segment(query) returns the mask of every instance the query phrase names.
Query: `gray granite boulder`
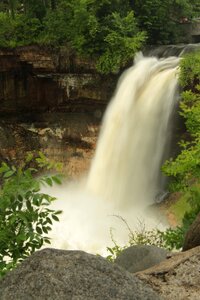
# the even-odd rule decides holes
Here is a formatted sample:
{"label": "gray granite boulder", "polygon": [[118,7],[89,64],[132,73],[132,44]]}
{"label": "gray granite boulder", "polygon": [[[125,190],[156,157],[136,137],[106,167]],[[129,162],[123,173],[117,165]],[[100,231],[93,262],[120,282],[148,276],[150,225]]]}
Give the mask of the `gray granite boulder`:
{"label": "gray granite boulder", "polygon": [[0,281],[0,300],[79,300],[127,300],[142,299],[140,300],[150,299],[154,300],[161,299],[153,290],[134,275],[127,272],[118,266],[109,262],[104,258],[80,251],[70,251],[51,249],[45,249],[35,253],[24,261],[17,269],[10,272]]}
{"label": "gray granite boulder", "polygon": [[157,264],[166,259],[169,252],[167,250],[151,245],[135,245],[129,247],[122,251],[118,257],[116,258],[115,263],[119,265],[128,271],[132,273],[133,273],[144,270],[153,266]]}

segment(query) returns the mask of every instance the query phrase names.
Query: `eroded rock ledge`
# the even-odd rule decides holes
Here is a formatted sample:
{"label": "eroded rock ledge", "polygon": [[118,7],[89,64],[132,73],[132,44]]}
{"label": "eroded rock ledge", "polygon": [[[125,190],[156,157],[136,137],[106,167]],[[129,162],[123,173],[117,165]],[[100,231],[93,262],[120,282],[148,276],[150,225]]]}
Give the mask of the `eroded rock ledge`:
{"label": "eroded rock ledge", "polygon": [[89,60],[79,58],[70,50],[64,47],[59,49],[35,46],[28,46],[12,49],[0,49],[0,113],[33,112],[55,111],[78,112],[92,112],[96,109],[100,111],[104,109],[114,90],[118,76],[113,75],[103,76],[96,71],[94,62]]}

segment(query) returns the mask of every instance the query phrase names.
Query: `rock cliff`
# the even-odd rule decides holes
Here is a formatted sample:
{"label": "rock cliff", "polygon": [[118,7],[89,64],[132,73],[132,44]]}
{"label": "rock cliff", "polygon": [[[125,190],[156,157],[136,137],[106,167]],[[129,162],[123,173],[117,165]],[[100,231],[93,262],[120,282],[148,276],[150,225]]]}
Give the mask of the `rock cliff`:
{"label": "rock cliff", "polygon": [[113,75],[105,78],[96,72],[94,62],[89,60],[79,58],[70,50],[64,47],[59,49],[35,46],[29,46],[25,47],[19,47],[15,49],[0,49],[0,113],[35,112],[53,111],[84,112],[94,112],[94,107],[104,109],[113,92],[116,82],[117,77]]}
{"label": "rock cliff", "polygon": [[[72,176],[88,168],[87,167],[92,155],[100,121],[107,104],[115,88],[118,75],[103,76],[96,71],[94,62],[83,58],[77,57],[74,52],[65,47],[55,48],[40,47],[36,46],[19,47],[14,49],[0,49],[0,140],[1,147],[0,154],[0,161],[12,161],[16,162],[23,160],[28,151],[36,150],[40,150],[50,157],[69,166],[68,174]],[[83,165],[80,171],[75,165]],[[2,142],[6,139],[6,143]]]}

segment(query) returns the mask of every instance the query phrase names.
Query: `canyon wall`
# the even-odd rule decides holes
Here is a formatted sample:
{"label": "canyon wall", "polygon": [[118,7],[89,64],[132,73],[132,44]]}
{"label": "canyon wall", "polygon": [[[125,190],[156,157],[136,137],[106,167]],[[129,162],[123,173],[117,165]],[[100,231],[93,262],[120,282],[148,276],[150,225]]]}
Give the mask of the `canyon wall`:
{"label": "canyon wall", "polygon": [[68,175],[73,177],[87,169],[94,151],[100,123],[107,104],[112,95],[116,85],[118,75],[103,76],[97,72],[93,61],[78,57],[70,50],[65,47],[59,49],[35,46],[28,46],[12,49],[0,49],[0,161],[10,162],[18,165],[30,151],[41,151],[46,154],[49,158],[63,163],[66,171]]}
{"label": "canyon wall", "polygon": [[94,107],[104,109],[113,92],[117,80],[117,76],[111,75],[107,77],[101,75],[96,72],[94,62],[89,60],[79,58],[70,50],[64,47],[59,49],[35,46],[29,46],[25,47],[19,47],[15,49],[0,49],[0,113],[33,112],[55,111],[76,112],[86,112],[95,111]]}

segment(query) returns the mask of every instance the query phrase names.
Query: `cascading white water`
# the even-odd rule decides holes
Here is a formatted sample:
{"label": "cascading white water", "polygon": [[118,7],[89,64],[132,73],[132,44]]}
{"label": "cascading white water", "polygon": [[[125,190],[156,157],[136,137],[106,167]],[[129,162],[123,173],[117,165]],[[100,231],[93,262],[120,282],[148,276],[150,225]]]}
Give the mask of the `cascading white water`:
{"label": "cascading white water", "polygon": [[[95,156],[88,175],[84,182],[57,189],[53,194],[58,198],[53,207],[64,211],[61,221],[53,230],[53,246],[59,248],[76,248],[92,252],[102,252],[110,242],[109,229],[116,226],[116,218],[109,215],[117,214],[126,219],[130,226],[135,226],[140,215],[145,223],[154,226],[159,222],[157,218],[149,221],[145,209],[154,202],[156,194],[160,191],[160,167],[167,144],[170,127],[170,118],[176,102],[177,84],[177,74],[179,59],[175,57],[165,59],[145,58],[140,55],[135,61],[135,65],[127,70],[121,77],[115,94],[105,114]],[[128,238],[121,222],[116,232],[116,238],[122,242]]]}
{"label": "cascading white water", "polygon": [[177,89],[177,68],[179,59],[174,57],[161,60],[154,58],[143,58],[136,61],[136,64],[125,72],[120,81],[115,95],[105,115],[95,157],[93,161],[87,181],[87,186],[88,190],[107,201],[114,202],[115,206],[122,209],[128,206],[146,206],[153,203],[156,195],[159,191],[160,168],[166,145],[167,137],[169,133],[169,122],[175,103],[175,97]]}

